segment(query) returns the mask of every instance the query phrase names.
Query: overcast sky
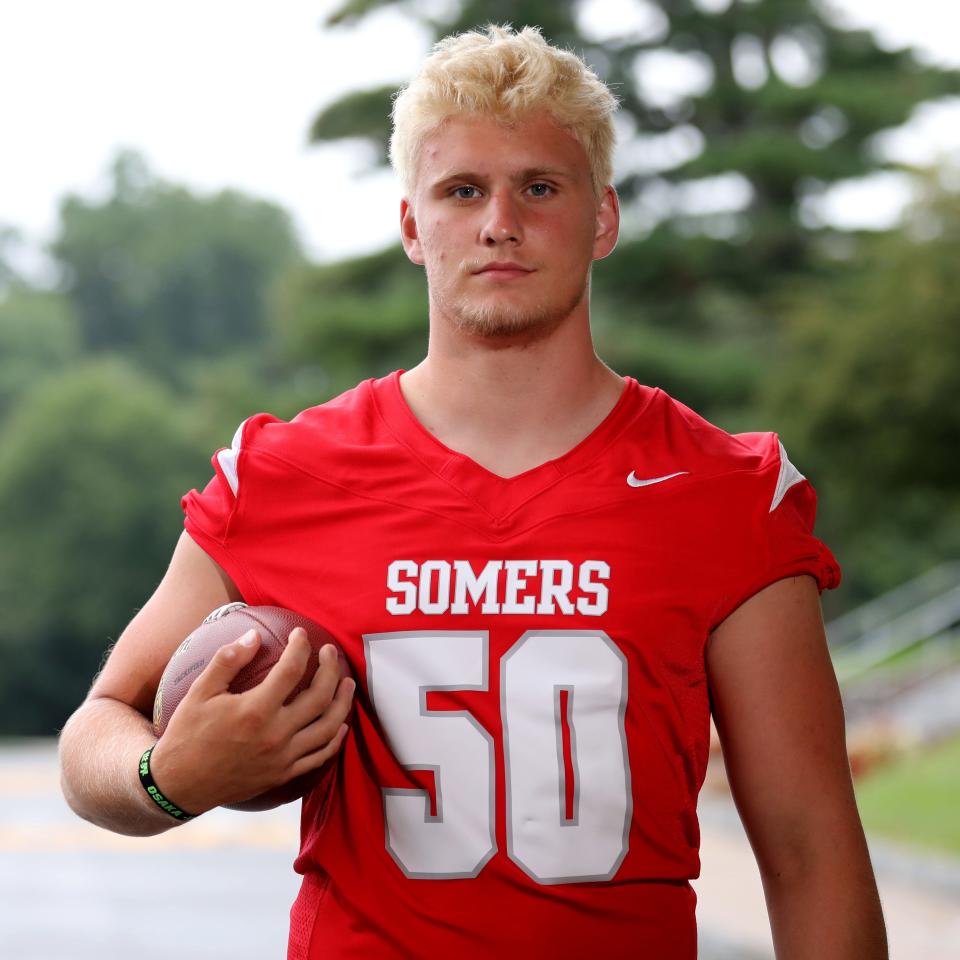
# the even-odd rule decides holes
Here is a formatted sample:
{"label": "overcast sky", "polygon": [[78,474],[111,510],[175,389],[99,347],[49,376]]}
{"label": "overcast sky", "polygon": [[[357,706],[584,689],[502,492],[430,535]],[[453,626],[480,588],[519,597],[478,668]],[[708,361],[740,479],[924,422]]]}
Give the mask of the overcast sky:
{"label": "overcast sky", "polygon": [[[393,12],[377,13],[357,29],[321,30],[321,21],[333,0],[270,2],[263,0],[168,0],[163,4],[134,4],[126,0],[35,0],[0,5],[0,223],[20,227],[35,246],[52,236],[59,198],[69,191],[93,195],[103,190],[105,169],[118,147],[139,148],[159,175],[207,191],[229,186],[277,201],[291,211],[310,255],[327,260],[378,247],[396,236],[398,190],[389,172],[366,174],[367,157],[353,145],[308,146],[305,133],[316,110],[346,90],[383,83],[400,83],[411,74],[427,50],[427,38]],[[875,28],[883,45],[914,45],[935,62],[960,67],[960,4],[935,0],[833,0],[855,24]],[[891,148],[915,162],[960,152],[960,108],[924,110],[907,135],[898,137]],[[836,190],[825,213],[843,222],[881,225],[894,216],[903,195],[889,181],[886,188]],[[596,0],[584,23],[599,35],[644,15],[636,0]],[[665,62],[654,71],[667,96],[678,80]],[[703,5],[725,6],[730,0],[702,0]]]}

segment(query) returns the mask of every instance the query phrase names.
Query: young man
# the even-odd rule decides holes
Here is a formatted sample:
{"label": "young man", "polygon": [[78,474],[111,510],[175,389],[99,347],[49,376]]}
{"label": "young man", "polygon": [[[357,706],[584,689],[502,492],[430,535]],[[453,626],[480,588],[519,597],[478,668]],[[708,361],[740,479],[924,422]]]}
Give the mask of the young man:
{"label": "young man", "polygon": [[697,952],[692,879],[699,874],[696,798],[705,772],[711,707],[723,742],[730,782],[762,872],[778,958],[876,960],[887,955],[880,906],[850,780],[839,696],[822,629],[817,590],[837,585],[840,573],[830,551],[811,535],[815,495],[772,434],[728,435],[659,391],[615,374],[594,355],[589,326],[589,271],[616,243],[620,211],[611,180],[614,98],[579,59],[546,44],[537,31],[494,28],[444,40],[395,103],[392,157],[404,186],[400,231],[409,258],[427,269],[430,332],[427,356],[415,369],[368,382],[285,423],[265,413],[252,416],[213,460],[214,479],[183,498],[187,526],[161,585],[122,635],[87,699],[62,732],[64,792],[79,814],[112,830],[150,835],[176,824],[140,788],[136,761],[153,740],[148,718],[159,675],[176,646],[212,608],[235,599],[295,608],[333,631],[359,679],[346,733],[354,682],[339,682],[327,650],[312,686],[288,707],[280,706],[307,662],[306,641],[294,631],[287,652],[261,687],[241,695],[225,694],[230,678],[253,656],[257,640],[248,636],[225,648],[196,682],[153,751],[151,773],[168,798],[195,814],[247,796],[326,763],[333,774],[304,801],[301,853],[294,866],[305,878],[292,912],[290,957],[584,957],[693,960]]}

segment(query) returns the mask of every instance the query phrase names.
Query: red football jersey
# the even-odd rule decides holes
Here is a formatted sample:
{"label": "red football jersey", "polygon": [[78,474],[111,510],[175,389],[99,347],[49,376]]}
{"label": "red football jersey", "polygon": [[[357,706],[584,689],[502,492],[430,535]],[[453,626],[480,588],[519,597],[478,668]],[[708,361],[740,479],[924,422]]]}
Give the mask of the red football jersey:
{"label": "red football jersey", "polygon": [[330,779],[304,800],[298,870],[305,878],[292,912],[289,958],[489,957],[503,954],[556,959],[590,956],[695,960],[695,894],[688,880],[699,876],[697,800],[707,763],[710,713],[703,651],[710,631],[743,601],[778,578],[810,573],[822,589],[837,586],[840,571],[830,551],[812,535],[815,491],[789,461],[775,433],[728,435],[661,391],[629,379],[617,405],[591,434],[567,454],[506,480],[440,443],[417,420],[403,399],[397,373],[361,385],[286,422],[264,413],[249,418],[213,460],[215,475],[203,491],[183,497],[186,531],[227,571],[248,603],[292,607],[333,632],[359,680],[351,729]]}

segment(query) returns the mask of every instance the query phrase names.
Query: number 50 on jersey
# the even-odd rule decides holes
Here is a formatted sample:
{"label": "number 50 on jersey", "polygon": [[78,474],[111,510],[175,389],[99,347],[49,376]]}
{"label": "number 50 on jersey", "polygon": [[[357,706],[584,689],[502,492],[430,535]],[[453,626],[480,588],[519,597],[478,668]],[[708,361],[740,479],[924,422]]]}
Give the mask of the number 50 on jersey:
{"label": "number 50 on jersey", "polygon": [[[632,808],[630,771],[624,723],[627,701],[627,666],[625,657],[612,640],[601,630],[528,630],[500,658],[500,717],[504,757],[507,856],[537,882],[547,884],[611,880],[626,855]],[[494,740],[468,710],[428,710],[427,692],[489,690],[489,637],[486,631],[445,631],[370,633],[364,639],[370,697],[394,755],[403,768],[432,771],[435,788],[434,804],[425,789],[383,788],[387,849],[405,875],[423,880],[476,877],[496,851]]]}

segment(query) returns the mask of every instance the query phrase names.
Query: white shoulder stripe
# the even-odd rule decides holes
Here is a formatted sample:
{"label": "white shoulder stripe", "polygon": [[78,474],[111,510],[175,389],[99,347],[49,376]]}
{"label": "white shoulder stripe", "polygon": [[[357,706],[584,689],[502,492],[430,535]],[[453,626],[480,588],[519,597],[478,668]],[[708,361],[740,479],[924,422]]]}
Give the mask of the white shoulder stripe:
{"label": "white shoulder stripe", "polygon": [[788,490],[794,485],[806,479],[789,460],[782,442],[779,442],[780,468],[778,480],[772,501],[768,512],[773,512],[783,499]]}
{"label": "white shoulder stripe", "polygon": [[239,480],[237,470],[237,461],[241,446],[243,430],[246,420],[244,420],[237,429],[231,443],[231,447],[222,449],[217,454],[217,459],[235,497],[238,493]]}

